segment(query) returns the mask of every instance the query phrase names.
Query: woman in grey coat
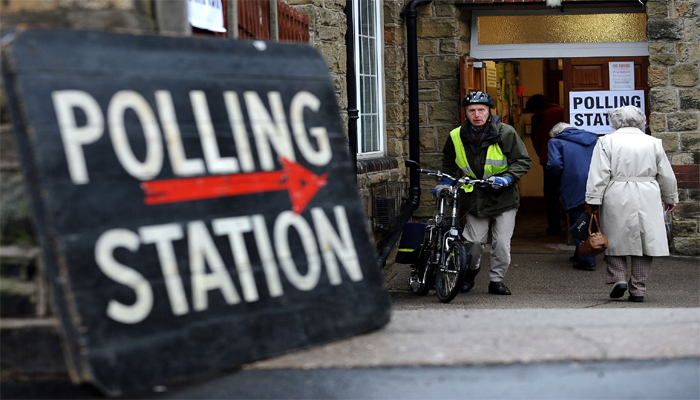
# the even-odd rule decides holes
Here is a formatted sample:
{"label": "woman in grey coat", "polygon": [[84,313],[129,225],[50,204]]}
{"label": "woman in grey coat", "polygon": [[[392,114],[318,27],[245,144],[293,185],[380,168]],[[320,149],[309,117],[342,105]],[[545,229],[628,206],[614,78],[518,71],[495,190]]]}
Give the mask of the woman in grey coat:
{"label": "woman in grey coat", "polygon": [[[668,256],[669,252],[664,220],[665,214],[674,210],[678,201],[677,182],[660,140],[644,133],[646,116],[638,107],[626,106],[608,111],[611,125],[616,131],[599,139],[593,152],[586,188],[586,214],[595,213],[599,215],[602,230],[608,238],[610,245],[604,254],[607,267],[606,284],[614,284],[610,298],[621,298],[629,287],[629,301],[643,302],[646,291],[646,282],[650,273],[653,257]],[[631,256],[631,275],[627,275],[627,256]]]}

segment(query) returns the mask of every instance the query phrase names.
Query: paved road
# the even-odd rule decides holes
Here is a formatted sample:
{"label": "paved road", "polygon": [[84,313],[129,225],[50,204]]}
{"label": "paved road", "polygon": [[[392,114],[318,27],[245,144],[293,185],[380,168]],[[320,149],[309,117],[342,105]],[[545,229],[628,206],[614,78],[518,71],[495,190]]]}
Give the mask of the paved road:
{"label": "paved road", "polygon": [[[671,257],[656,260],[646,301],[639,303],[609,299],[603,268],[590,272],[572,269],[568,258],[570,251],[566,246],[514,248],[513,264],[506,282],[514,293],[511,297],[487,294],[488,276],[485,272],[477,276],[477,286],[472,293],[460,294],[451,304],[441,304],[432,293],[425,297],[418,297],[406,292],[407,267],[386,268],[385,274],[394,310],[391,322],[382,330],[243,366],[243,370],[160,389],[167,391],[138,394],[138,398],[455,398],[586,399],[700,399],[700,265],[698,257]],[[1,398],[94,398],[96,393],[80,388],[71,388],[64,378],[51,377],[41,380],[3,382]]]}
{"label": "paved road", "polygon": [[[565,363],[502,365],[486,367],[475,366],[419,368],[334,369],[308,370],[289,369],[279,370],[248,370],[225,374],[184,384],[156,388],[156,390],[132,395],[127,398],[150,399],[455,399],[459,398],[482,399],[608,399],[612,400],[671,399],[699,399],[700,393],[697,378],[700,374],[700,359],[682,359],[667,361],[628,361],[597,363]],[[49,382],[23,382],[1,387],[2,398],[79,399],[100,399],[99,393],[84,387],[72,387],[66,380]]]}
{"label": "paved road", "polygon": [[[225,374],[189,383],[157,388],[153,391],[135,394],[127,398],[150,399],[456,399],[460,398],[481,399],[608,399],[613,400],[668,399],[699,399],[700,393],[697,377],[700,373],[700,362],[697,358],[666,361],[627,361],[600,363],[585,363],[523,364],[513,365],[417,368],[327,369],[309,371],[296,369],[274,370],[248,370]],[[77,399],[100,399],[99,393],[84,387],[74,387],[64,380],[49,382],[17,382],[1,388],[2,398]]]}
{"label": "paved road", "polygon": [[700,386],[696,384],[700,371],[700,361],[687,359],[670,361],[595,363],[568,363],[482,367],[388,368],[340,370],[336,369],[311,371],[289,370],[263,371],[246,371],[206,383],[196,388],[177,388],[158,397],[177,399],[201,398],[202,393],[208,398],[259,399],[265,398],[304,399],[456,399],[460,398],[481,399],[562,399],[566,398],[589,399],[700,399]]}
{"label": "paved road", "polygon": [[488,294],[488,255],[483,256],[482,272],[477,276],[475,288],[470,293],[458,295],[454,301],[446,305],[439,302],[433,292],[423,300],[407,292],[408,288],[409,267],[404,265],[389,266],[384,273],[395,310],[435,308],[440,309],[511,309],[544,308],[657,308],[700,307],[700,257],[661,257],[654,260],[652,272],[647,286],[648,292],[644,303],[629,303],[626,296],[618,301],[609,299],[610,286],[605,284],[605,264],[600,255],[597,261],[598,267],[595,272],[573,269],[569,257],[573,252],[573,247],[562,245],[514,246],[511,266],[504,282],[513,292],[513,296],[497,296]]}
{"label": "paved road", "polygon": [[246,369],[281,369],[356,368],[483,365],[575,361],[579,362],[692,358],[700,358],[700,308],[673,308],[669,309],[534,309],[488,310],[404,310],[395,312],[389,325],[383,330],[311,349],[247,365]]}

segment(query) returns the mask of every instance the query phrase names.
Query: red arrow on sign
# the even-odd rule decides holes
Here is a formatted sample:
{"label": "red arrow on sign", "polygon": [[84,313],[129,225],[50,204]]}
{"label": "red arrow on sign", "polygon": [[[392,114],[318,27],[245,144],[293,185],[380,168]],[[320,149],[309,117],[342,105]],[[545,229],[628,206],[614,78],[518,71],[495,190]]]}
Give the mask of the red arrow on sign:
{"label": "red arrow on sign", "polygon": [[160,180],[141,183],[145,195],[144,200],[145,205],[152,205],[249,194],[283,190],[288,190],[293,211],[298,214],[302,212],[305,207],[321,187],[325,185],[328,173],[318,176],[297,163],[281,158],[283,170],[279,171],[262,172],[176,179]]}

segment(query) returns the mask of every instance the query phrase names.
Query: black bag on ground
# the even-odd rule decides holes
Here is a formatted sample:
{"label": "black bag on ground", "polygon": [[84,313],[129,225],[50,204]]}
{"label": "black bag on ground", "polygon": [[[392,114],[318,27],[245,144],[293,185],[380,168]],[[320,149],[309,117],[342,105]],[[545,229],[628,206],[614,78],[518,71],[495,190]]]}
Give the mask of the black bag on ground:
{"label": "black bag on ground", "polygon": [[568,230],[572,235],[581,240],[584,241],[589,237],[588,230],[589,225],[590,221],[590,216],[584,213],[583,212],[573,225]]}
{"label": "black bag on ground", "polygon": [[396,256],[395,262],[402,264],[412,264],[417,261],[423,241],[426,224],[423,222],[407,222],[403,229],[401,238],[399,242],[399,247]]}

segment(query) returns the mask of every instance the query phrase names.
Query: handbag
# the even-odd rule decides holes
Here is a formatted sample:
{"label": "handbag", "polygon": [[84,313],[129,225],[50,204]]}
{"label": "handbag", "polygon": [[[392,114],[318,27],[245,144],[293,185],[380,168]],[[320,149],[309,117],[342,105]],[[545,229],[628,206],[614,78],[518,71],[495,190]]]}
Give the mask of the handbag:
{"label": "handbag", "polygon": [[[595,214],[591,214],[590,221],[588,228],[589,237],[579,246],[579,255],[583,257],[594,257],[604,252],[608,248],[609,244],[607,237],[601,232],[601,227],[597,217]],[[596,232],[592,232],[592,228],[594,224],[598,227]]]}

